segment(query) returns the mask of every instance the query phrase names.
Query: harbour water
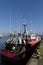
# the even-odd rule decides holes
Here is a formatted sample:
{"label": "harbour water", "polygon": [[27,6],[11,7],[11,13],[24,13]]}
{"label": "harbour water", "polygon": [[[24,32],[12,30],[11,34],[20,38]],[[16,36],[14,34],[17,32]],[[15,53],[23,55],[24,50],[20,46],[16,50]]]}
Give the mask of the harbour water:
{"label": "harbour water", "polygon": [[5,47],[5,44],[6,40],[10,37],[6,37],[6,36],[2,38],[0,38],[0,65],[2,65],[1,62],[1,52],[4,47]]}

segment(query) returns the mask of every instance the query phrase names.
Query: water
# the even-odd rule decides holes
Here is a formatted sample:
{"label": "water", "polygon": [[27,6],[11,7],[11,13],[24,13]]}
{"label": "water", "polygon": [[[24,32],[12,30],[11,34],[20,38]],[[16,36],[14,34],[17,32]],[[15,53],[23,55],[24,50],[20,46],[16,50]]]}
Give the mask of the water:
{"label": "water", "polygon": [[2,37],[4,38],[0,38],[0,65],[2,65],[1,62],[1,51],[5,46],[5,41],[9,38],[7,37]]}

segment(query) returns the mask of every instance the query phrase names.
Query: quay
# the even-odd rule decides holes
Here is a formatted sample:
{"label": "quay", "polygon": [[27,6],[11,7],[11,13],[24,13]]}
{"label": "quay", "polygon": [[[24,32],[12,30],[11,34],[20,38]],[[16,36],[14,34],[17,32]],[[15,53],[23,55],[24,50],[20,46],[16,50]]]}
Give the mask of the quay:
{"label": "quay", "polygon": [[40,53],[40,57],[42,57],[38,59],[34,58],[31,57],[27,62],[26,65],[43,65],[43,39],[41,42],[40,48],[38,49]]}

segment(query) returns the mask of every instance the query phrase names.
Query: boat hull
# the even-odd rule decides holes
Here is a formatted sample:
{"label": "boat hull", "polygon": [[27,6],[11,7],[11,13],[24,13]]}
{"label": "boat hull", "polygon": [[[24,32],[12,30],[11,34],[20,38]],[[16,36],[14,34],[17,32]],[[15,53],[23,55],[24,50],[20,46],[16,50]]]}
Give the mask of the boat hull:
{"label": "boat hull", "polygon": [[[6,63],[18,64],[23,62],[26,63],[27,61],[31,56],[35,50],[35,49],[39,47],[40,43],[40,41],[36,42],[33,44],[32,42],[31,46],[29,46],[25,53],[25,56],[21,58],[20,55],[16,54],[17,53],[10,52],[5,49],[2,50],[2,54],[1,55],[2,59],[2,63],[6,64]],[[22,54],[21,55],[22,57]],[[9,64],[7,64],[7,65],[8,65]]]}

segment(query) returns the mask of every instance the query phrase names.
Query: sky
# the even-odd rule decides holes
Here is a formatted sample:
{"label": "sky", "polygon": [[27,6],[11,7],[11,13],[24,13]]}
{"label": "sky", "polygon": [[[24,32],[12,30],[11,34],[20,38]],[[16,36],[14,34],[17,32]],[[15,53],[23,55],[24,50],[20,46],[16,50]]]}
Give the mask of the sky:
{"label": "sky", "polygon": [[27,29],[29,32],[31,28],[33,32],[39,33],[43,33],[43,0],[0,0],[0,33],[6,33],[18,31],[22,31],[23,29],[23,28],[22,24],[25,23],[26,23],[27,27]]}

